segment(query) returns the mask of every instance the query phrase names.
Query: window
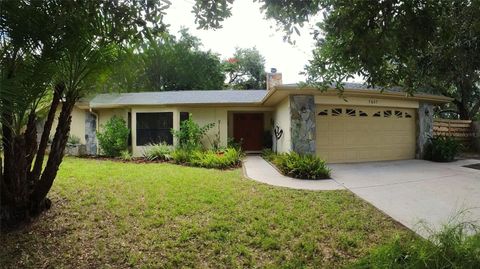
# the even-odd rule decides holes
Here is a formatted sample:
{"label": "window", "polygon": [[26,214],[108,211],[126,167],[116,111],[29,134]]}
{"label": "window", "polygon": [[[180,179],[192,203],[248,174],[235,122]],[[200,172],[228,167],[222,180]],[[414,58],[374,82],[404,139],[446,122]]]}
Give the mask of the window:
{"label": "window", "polygon": [[391,117],[392,115],[392,111],[390,110],[385,110],[384,113],[384,117]]}
{"label": "window", "polygon": [[366,112],[359,110],[359,116],[362,117],[368,117],[368,114]]}
{"label": "window", "polygon": [[356,110],[354,109],[348,109],[347,107],[346,112],[346,113],[348,116],[352,116],[355,117],[356,115]]}
{"label": "window", "polygon": [[412,116],[407,112],[405,112],[405,118],[412,118]]}
{"label": "window", "polygon": [[320,116],[328,116],[328,109],[326,109],[321,111],[317,114]]}
{"label": "window", "polygon": [[164,142],[171,145],[173,144],[173,136],[171,130],[173,127],[173,112],[162,112],[160,113],[137,113],[136,116],[137,139],[136,137],[137,146],[142,146],[147,145],[153,143],[159,143]]}
{"label": "window", "polygon": [[189,119],[189,117],[190,113],[188,112],[180,112],[180,123],[182,123],[184,121]]}
{"label": "window", "polygon": [[339,116],[343,113],[343,109],[341,108],[335,108],[333,109],[332,110],[332,116]]}
{"label": "window", "polygon": [[381,112],[379,111],[375,113],[374,112],[373,117],[381,117]]}
{"label": "window", "polygon": [[395,110],[397,111],[395,111],[395,116],[398,118],[402,118],[402,111]]}

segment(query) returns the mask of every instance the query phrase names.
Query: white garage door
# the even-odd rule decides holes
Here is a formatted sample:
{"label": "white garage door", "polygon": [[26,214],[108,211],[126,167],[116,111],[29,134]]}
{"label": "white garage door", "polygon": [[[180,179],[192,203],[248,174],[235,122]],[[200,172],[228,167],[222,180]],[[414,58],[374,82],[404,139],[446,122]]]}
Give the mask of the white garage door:
{"label": "white garage door", "polygon": [[415,157],[416,130],[415,109],[386,108],[378,107],[331,106],[319,105],[316,108],[316,145],[317,155],[332,163],[373,161],[411,159]]}

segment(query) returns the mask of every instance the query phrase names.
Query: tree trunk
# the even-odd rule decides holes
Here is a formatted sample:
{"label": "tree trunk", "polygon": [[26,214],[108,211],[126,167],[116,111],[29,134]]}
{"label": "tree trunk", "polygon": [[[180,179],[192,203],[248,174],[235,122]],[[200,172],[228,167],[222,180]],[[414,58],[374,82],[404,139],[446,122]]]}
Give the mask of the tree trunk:
{"label": "tree trunk", "polygon": [[[52,142],[51,148],[47,163],[45,168],[30,197],[31,209],[34,212],[41,210],[44,204],[46,196],[50,189],[56,176],[59,166],[62,162],[70,128],[71,118],[71,114],[77,98],[68,98],[68,96],[62,106],[62,109],[58,120],[58,124],[54,138]],[[36,207],[40,206],[40,208]]]}
{"label": "tree trunk", "polygon": [[38,181],[41,173],[45,156],[46,149],[48,145],[48,141],[49,137],[56,113],[60,100],[66,86],[62,83],[56,85],[51,106],[44,125],[43,130],[35,160],[33,168],[29,175],[29,179],[32,181]]}

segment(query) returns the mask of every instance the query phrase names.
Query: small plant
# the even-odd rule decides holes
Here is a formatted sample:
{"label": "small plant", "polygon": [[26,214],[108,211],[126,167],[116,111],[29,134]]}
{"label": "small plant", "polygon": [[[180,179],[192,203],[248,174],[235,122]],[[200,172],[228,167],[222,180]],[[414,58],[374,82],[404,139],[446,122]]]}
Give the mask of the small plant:
{"label": "small plant", "polygon": [[376,249],[369,255],[347,268],[480,268],[480,234],[478,228],[470,223],[459,223],[445,226],[440,232],[435,233],[426,240],[412,237],[404,238],[397,236],[390,242]]}
{"label": "small plant", "polygon": [[172,156],[173,146],[169,145],[165,143],[160,143],[158,144],[150,144],[143,154],[144,158],[150,161],[157,161],[155,160],[164,161],[171,160]]}
{"label": "small plant", "polygon": [[102,150],[103,154],[110,157],[119,157],[122,151],[127,150],[128,146],[129,129],[127,127],[125,120],[118,117],[114,116],[107,122],[103,128],[103,131],[99,132],[97,137],[98,137],[99,144]]}
{"label": "small plant", "polygon": [[120,154],[120,158],[124,161],[129,161],[133,160],[133,157],[129,150],[122,150]]}
{"label": "small plant", "polygon": [[191,165],[200,167],[209,168],[223,169],[235,167],[239,166],[241,162],[243,156],[242,152],[237,150],[234,148],[228,148],[223,151],[208,150],[206,151],[197,151],[193,152],[190,162]]}
{"label": "small plant", "polygon": [[76,145],[80,144],[80,138],[74,135],[69,135],[67,142],[68,145]]}
{"label": "small plant", "polygon": [[326,162],[318,157],[313,155],[301,155],[293,152],[274,155],[271,161],[286,175],[296,178],[303,179],[323,179],[330,178],[330,173],[331,171],[326,164]]}
{"label": "small plant", "polygon": [[227,147],[230,148],[234,148],[240,151],[241,150],[242,142],[244,141],[237,141],[232,137],[228,137],[227,140]]}
{"label": "small plant", "polygon": [[272,161],[276,155],[272,150],[273,149],[267,148],[262,150],[261,155],[264,159],[268,161]]}
{"label": "small plant", "polygon": [[453,161],[461,148],[461,144],[454,138],[449,136],[439,136],[435,137],[431,137],[428,142],[426,146],[426,159],[438,162],[449,162]]}
{"label": "small plant", "polygon": [[188,119],[183,121],[180,126],[180,130],[171,130],[172,134],[177,138],[178,142],[178,147],[183,149],[190,150],[197,150],[202,148],[202,144],[201,142],[203,138],[209,130],[215,126],[215,123],[210,123],[206,125],[201,127],[193,121],[191,114]]}
{"label": "small plant", "polygon": [[193,154],[192,151],[190,151],[185,149],[177,148],[179,149],[175,149],[171,154],[172,158],[176,164],[187,164],[190,162],[192,154]]}

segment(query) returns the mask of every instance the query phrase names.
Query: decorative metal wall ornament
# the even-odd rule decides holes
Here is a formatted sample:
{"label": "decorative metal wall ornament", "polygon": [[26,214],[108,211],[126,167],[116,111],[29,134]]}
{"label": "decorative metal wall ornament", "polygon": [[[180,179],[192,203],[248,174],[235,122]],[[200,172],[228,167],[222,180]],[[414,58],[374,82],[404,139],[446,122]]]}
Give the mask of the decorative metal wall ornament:
{"label": "decorative metal wall ornament", "polygon": [[281,138],[283,134],[283,131],[277,124],[274,129],[274,134],[276,139],[275,148],[275,153],[277,153],[278,147],[278,142],[280,138]]}

